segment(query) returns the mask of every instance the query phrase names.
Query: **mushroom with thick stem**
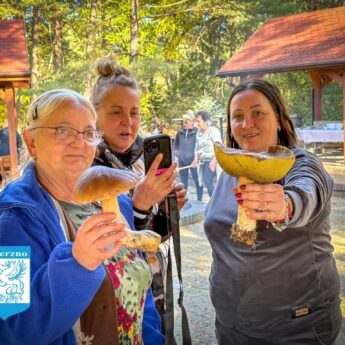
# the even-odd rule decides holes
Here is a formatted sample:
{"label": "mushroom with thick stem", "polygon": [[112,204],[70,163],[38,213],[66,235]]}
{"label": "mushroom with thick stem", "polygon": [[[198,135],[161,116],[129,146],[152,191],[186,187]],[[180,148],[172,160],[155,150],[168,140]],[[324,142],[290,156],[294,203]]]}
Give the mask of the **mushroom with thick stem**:
{"label": "mushroom with thick stem", "polygon": [[[286,147],[277,145],[269,147],[267,152],[258,153],[245,151],[226,147],[218,141],[215,145],[215,155],[219,164],[226,173],[239,179],[238,186],[254,183],[271,183],[279,180],[286,175],[291,168],[295,160],[294,153]],[[256,221],[248,218],[245,212],[245,208],[240,205],[238,207],[238,216],[237,223],[233,225],[231,235],[232,239],[245,243],[254,248],[257,234],[256,229]]]}
{"label": "mushroom with thick stem", "polygon": [[[84,171],[79,177],[73,191],[75,199],[80,202],[84,202],[102,201],[102,210],[106,212],[116,212],[116,221],[121,221],[121,214],[117,198],[119,194],[125,193],[134,188],[139,181],[139,176],[133,172],[127,170],[123,170],[100,166],[92,166]],[[151,253],[155,253],[158,249],[161,240],[161,236],[154,232],[149,230],[133,231],[126,229],[127,236],[121,240],[122,245],[129,249],[133,249]]]}

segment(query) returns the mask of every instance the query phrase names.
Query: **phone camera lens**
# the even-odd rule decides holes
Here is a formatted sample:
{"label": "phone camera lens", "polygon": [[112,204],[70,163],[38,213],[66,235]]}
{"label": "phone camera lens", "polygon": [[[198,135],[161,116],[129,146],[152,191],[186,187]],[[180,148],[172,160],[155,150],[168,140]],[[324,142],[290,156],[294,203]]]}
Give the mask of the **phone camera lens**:
{"label": "phone camera lens", "polygon": [[152,151],[152,143],[150,142],[148,142],[146,146],[146,151],[147,153],[151,153]]}
{"label": "phone camera lens", "polygon": [[157,152],[159,148],[159,144],[158,140],[154,140],[153,142],[152,140],[152,150],[153,152]]}

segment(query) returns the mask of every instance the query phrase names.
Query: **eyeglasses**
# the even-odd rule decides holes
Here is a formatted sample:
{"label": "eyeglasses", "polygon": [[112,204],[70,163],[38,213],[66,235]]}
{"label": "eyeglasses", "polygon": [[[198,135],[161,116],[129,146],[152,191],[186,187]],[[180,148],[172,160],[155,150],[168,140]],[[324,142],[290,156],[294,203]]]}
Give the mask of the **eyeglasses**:
{"label": "eyeglasses", "polygon": [[64,142],[72,140],[76,138],[78,134],[82,134],[85,144],[89,146],[96,146],[103,141],[102,136],[104,132],[100,130],[97,130],[91,129],[83,131],[79,131],[74,128],[65,126],[58,126],[54,127],[44,126],[39,126],[41,127],[37,127],[31,128],[31,130],[42,129],[50,129],[55,131],[55,135],[57,140]]}

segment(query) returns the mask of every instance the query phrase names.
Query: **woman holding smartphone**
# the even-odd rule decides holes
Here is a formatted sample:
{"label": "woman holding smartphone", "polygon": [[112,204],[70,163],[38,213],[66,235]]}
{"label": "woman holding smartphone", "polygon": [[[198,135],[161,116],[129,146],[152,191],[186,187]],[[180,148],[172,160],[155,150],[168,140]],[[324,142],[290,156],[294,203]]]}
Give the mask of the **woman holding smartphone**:
{"label": "woman holding smartphone", "polygon": [[[146,175],[142,159],[143,147],[143,140],[138,134],[141,119],[140,112],[140,93],[138,83],[130,71],[126,68],[117,64],[110,56],[99,61],[97,65],[98,78],[92,90],[91,99],[98,115],[97,127],[104,132],[104,142],[99,145],[94,163],[120,169],[130,169],[143,177],[132,193],[132,199],[134,208],[135,224],[137,229],[147,228],[148,220],[152,221],[153,229],[155,224],[166,224],[166,216],[164,212],[164,207],[157,207],[169,193],[175,190],[179,207],[182,208],[186,201],[186,191],[181,183],[175,185],[176,173],[176,165],[172,164],[165,172],[157,176],[155,172],[163,158],[161,154],[157,156]],[[161,315],[164,314],[164,297],[163,278],[156,261],[151,267],[154,276],[152,286],[157,308]]]}

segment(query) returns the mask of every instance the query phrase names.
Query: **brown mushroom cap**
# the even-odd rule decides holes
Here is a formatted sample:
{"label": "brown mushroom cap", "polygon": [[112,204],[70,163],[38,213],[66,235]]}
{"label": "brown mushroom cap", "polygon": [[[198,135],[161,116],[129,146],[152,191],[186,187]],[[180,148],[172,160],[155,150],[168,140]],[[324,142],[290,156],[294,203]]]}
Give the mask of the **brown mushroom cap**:
{"label": "brown mushroom cap", "polygon": [[74,197],[81,202],[90,202],[107,199],[126,192],[131,189],[133,189],[141,178],[133,172],[127,170],[123,170],[101,166],[92,166],[84,171],[79,177],[73,191]]}

